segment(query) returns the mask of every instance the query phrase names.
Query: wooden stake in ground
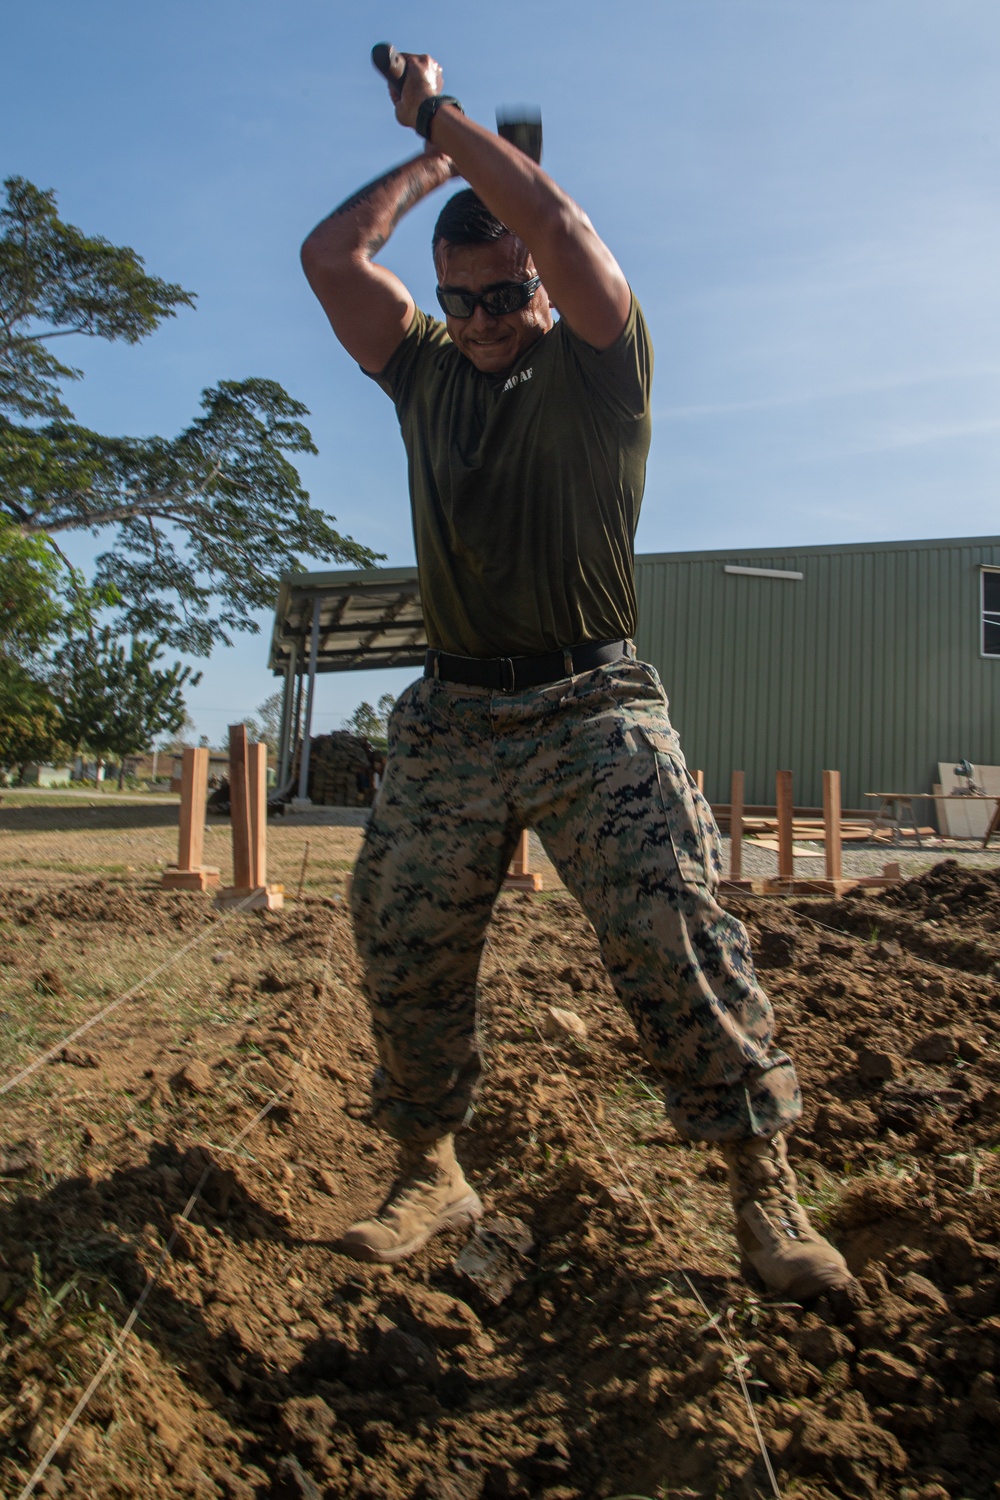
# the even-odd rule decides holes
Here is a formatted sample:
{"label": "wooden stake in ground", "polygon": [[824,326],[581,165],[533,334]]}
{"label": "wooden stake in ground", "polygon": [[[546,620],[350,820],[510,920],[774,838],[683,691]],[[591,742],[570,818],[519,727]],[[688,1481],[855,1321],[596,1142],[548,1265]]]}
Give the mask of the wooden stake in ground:
{"label": "wooden stake in ground", "polygon": [[725,889],[755,890],[753,880],[742,878],[742,851],[743,845],[745,776],[743,770],[731,772],[731,796],[729,812],[730,854],[730,871],[728,877],[723,877],[721,884]]}
{"label": "wooden stake in ground", "polygon": [[266,803],[267,749],[264,743],[249,744],[244,723],[229,728],[230,770],[230,799],[233,852],[233,886],[221,889],[215,903],[223,907],[246,903],[246,909],[278,909],[284,905],[283,886],[266,884]]}
{"label": "wooden stake in ground", "polygon": [[730,836],[730,880],[740,880],[742,875],[743,810],[744,803],[745,774],[743,770],[734,770],[731,775]]}
{"label": "wooden stake in ground", "polygon": [[834,770],[824,770],[822,774],[823,786],[823,812],[825,851],[825,873],[828,880],[840,880],[842,875],[841,794],[841,772]]}
{"label": "wooden stake in ground", "polygon": [[252,874],[251,884],[255,888],[266,887],[267,883],[267,746],[263,741],[247,745],[248,798],[249,802]]}
{"label": "wooden stake in ground", "polygon": [[206,810],[208,763],[208,748],[185,747],[183,758],[177,865],[168,866],[161,880],[161,886],[166,889],[197,891],[218,885],[220,877],[219,869],[202,864]]}
{"label": "wooden stake in ground", "polygon": [[542,890],[543,882],[540,874],[530,872],[529,863],[529,834],[527,828],[521,832],[510,869],[504,880],[504,888],[537,892]]}
{"label": "wooden stake in ground", "polygon": [[791,770],[779,770],[776,774],[776,805],[778,829],[778,877],[781,881],[794,879],[793,827],[793,778]]}

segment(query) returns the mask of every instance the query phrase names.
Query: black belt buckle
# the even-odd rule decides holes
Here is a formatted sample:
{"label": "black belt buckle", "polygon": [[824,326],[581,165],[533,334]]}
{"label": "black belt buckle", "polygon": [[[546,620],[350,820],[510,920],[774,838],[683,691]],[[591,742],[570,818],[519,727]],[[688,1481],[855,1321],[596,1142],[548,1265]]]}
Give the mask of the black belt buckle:
{"label": "black belt buckle", "polygon": [[499,658],[500,686],[502,692],[511,693],[515,692],[516,681],[514,663],[512,658]]}

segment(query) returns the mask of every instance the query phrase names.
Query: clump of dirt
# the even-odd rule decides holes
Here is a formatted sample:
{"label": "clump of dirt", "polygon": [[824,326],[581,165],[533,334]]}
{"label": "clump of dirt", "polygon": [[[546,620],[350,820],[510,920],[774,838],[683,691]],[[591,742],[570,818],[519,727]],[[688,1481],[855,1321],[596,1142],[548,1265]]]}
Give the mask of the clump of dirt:
{"label": "clump of dirt", "polygon": [[[212,1015],[175,1036],[119,1015],[88,1039],[101,1068],[53,1062],[44,1099],[9,1095],[5,1139],[16,1144],[0,1210],[0,1295],[5,1340],[0,1368],[0,1480],[16,1494],[155,1271],[156,1280],[121,1358],[59,1453],[44,1493],[68,1496],[324,1497],[328,1500],[576,1500],[625,1495],[767,1496],[772,1493],[740,1382],[742,1377],[782,1491],[805,1497],[994,1497],[1000,1425],[1000,1176],[995,1148],[1000,1117],[1000,983],[996,967],[998,878],[945,864],[902,886],[838,902],[735,897],[731,906],[749,927],[803,1083],[807,1112],[790,1145],[806,1203],[842,1247],[859,1279],[858,1293],[807,1310],[769,1301],[739,1278],[718,1154],[680,1141],[663,1119],[653,1077],[607,983],[591,930],[569,896],[501,898],[481,973],[489,1073],[460,1154],[493,1212],[524,1221],[535,1245],[511,1294],[494,1307],[454,1265],[463,1240],[444,1236],[393,1271],[357,1265],[335,1254],[338,1232],[378,1199],[392,1173],[393,1152],[367,1121],[367,1081],[374,1059],[344,905],[316,900],[283,913],[242,916],[218,935],[220,990]],[[187,934],[213,920],[201,899],[107,885],[3,894],[0,913],[15,934],[58,925],[72,943],[112,942],[123,921],[144,932]],[[77,1144],[73,1168],[54,1175],[48,1163],[69,1134]],[[549,1007],[576,1014],[586,1028],[544,1027]],[[280,1099],[236,1146],[232,1140],[280,1092]]]}

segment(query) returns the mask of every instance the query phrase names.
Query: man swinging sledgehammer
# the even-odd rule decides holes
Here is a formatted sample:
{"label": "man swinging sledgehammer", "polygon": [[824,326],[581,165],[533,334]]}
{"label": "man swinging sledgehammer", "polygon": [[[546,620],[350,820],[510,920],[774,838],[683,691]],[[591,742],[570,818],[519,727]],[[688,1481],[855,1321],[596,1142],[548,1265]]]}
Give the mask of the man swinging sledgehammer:
{"label": "man swinging sledgehammer", "polygon": [[[528,156],[465,116],[458,101],[442,93],[442,70],[430,56],[406,54],[402,87],[389,83],[398,122],[424,136],[423,151],[354,194],[310,234],[302,250],[305,271],[342,345],[393,400],[406,449],[421,593],[430,648],[423,678],[404,691],[391,718],[389,758],[355,874],[351,904],[380,1062],[374,1082],[374,1118],[400,1143],[400,1172],[381,1208],[346,1232],[340,1248],[361,1259],[391,1263],[416,1251],[438,1228],[475,1219],[482,1207],[455,1158],[454,1135],[466,1122],[481,1070],[476,1031],[476,979],[485,930],[520,830],[531,826],[595,928],[611,980],[661,1081],[667,1114],[683,1137],[718,1142],[725,1157],[742,1255],[773,1293],[804,1300],[843,1286],[851,1279],[841,1254],[813,1229],[799,1204],[782,1134],[802,1113],[793,1062],[772,1046],[773,1010],[757,979],[745,929],[717,904],[721,847],[710,809],[689,777],[657,673],[634,657],[636,613],[632,555],[650,436],[651,345],[643,315],[620,268],[582,210]],[[472,185],[446,202],[435,227],[433,251],[443,323],[418,310],[404,285],[374,259],[404,212],[455,174]]]}

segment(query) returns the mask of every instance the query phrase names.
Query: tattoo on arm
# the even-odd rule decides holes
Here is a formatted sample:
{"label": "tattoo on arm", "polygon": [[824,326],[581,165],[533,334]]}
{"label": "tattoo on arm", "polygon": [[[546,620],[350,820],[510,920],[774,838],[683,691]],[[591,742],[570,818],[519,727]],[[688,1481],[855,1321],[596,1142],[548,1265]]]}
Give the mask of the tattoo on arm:
{"label": "tattoo on arm", "polygon": [[[334,209],[327,219],[333,220],[353,214],[372,203],[374,221],[364,235],[362,248],[369,258],[375,255],[384,245],[399,221],[411,207],[437,185],[422,168],[423,162],[405,162],[365,185]],[[384,202],[375,202],[381,194]]]}
{"label": "tattoo on arm", "polygon": [[336,207],[328,217],[332,219],[348,214],[371,199],[377,190],[388,186],[394,178],[400,175],[404,168],[397,166],[362,187]]}

